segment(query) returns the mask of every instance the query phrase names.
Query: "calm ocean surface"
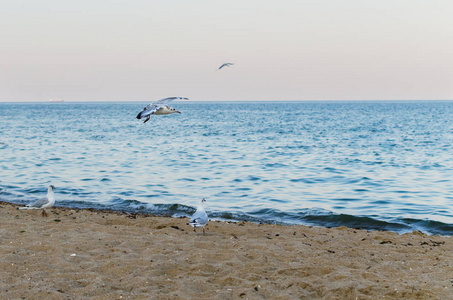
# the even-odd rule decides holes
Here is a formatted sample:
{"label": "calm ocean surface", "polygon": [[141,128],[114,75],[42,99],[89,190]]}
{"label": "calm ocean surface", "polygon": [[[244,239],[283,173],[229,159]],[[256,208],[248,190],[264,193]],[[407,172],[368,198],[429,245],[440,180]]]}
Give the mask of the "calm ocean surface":
{"label": "calm ocean surface", "polygon": [[211,219],[234,220],[284,224],[301,224],[319,226],[344,226],[401,232],[419,230],[431,234],[453,235],[453,102],[428,101],[384,102],[192,102],[172,102],[182,115],[154,116],[145,124],[134,118],[147,103],[140,102],[106,103],[0,103],[0,201],[25,204],[45,195],[48,185],[56,185],[56,206],[104,209],[182,216],[191,215],[202,196],[207,199],[206,208]]}

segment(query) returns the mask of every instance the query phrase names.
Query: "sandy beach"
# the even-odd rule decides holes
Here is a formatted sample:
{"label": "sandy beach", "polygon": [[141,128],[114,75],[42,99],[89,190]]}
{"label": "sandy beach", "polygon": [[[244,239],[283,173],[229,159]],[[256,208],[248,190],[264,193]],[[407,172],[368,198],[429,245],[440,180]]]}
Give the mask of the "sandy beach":
{"label": "sandy beach", "polygon": [[451,237],[429,236],[419,232],[402,234],[345,228],[323,228],[212,221],[208,224],[206,234],[202,236],[202,229],[195,232],[187,225],[188,219],[65,208],[55,208],[47,210],[49,217],[41,217],[41,211],[18,211],[17,205],[0,202],[0,299],[379,299],[451,299],[453,292],[453,241]]}

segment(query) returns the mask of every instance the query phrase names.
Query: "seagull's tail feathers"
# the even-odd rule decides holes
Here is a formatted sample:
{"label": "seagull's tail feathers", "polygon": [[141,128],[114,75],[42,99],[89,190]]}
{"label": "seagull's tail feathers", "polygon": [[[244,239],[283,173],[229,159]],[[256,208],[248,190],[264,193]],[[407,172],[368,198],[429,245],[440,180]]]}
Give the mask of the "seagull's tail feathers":
{"label": "seagull's tail feathers", "polygon": [[22,210],[27,210],[38,209],[36,207],[26,206],[24,207],[20,207],[17,209]]}
{"label": "seagull's tail feathers", "polygon": [[187,224],[187,225],[191,225],[190,226],[195,228],[196,227],[203,227],[207,224],[203,224],[199,222],[199,219],[194,219],[196,220],[192,220],[188,223]]}
{"label": "seagull's tail feathers", "polygon": [[191,227],[195,227],[199,224],[195,221],[187,223],[187,225],[190,225]]}

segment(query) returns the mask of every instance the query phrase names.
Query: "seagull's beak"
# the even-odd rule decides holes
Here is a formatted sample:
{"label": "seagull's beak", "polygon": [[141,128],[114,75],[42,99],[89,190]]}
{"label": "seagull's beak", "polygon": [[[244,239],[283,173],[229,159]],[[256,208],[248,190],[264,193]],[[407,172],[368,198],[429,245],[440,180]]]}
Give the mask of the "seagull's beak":
{"label": "seagull's beak", "polygon": [[174,112],[181,114],[181,112],[177,111]]}

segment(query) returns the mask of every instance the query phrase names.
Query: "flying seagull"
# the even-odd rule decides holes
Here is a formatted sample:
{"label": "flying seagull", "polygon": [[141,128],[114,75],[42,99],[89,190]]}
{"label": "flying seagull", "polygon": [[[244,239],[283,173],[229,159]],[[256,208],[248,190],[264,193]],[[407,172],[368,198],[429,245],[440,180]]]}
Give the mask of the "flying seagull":
{"label": "flying seagull", "polygon": [[218,69],[219,70],[223,68],[224,67],[231,67],[229,66],[234,65],[234,63],[225,63],[221,65]]}
{"label": "flying seagull", "polygon": [[54,206],[55,202],[54,192],[53,192],[55,188],[53,185],[50,185],[47,192],[47,196],[42,198],[31,204],[24,207],[19,207],[20,210],[25,209],[29,209],[27,210],[34,209],[42,209],[42,216],[48,216],[45,210],[46,208],[50,208]]}
{"label": "flying seagull", "polygon": [[158,101],[150,104],[145,107],[137,116],[136,118],[139,119],[146,118],[144,122],[145,123],[149,120],[151,115],[164,115],[176,113],[180,113],[180,112],[173,108],[166,105],[168,103],[174,100],[189,100],[188,98],[180,97],[168,97],[170,98],[165,98]]}
{"label": "flying seagull", "polygon": [[196,232],[196,227],[202,227],[203,229],[203,236],[205,233],[205,228],[204,228],[208,221],[208,216],[205,210],[204,211],[203,203],[207,201],[204,197],[201,201],[201,202],[196,211],[191,218],[189,223],[186,224],[189,225],[193,227],[195,232]]}

